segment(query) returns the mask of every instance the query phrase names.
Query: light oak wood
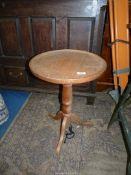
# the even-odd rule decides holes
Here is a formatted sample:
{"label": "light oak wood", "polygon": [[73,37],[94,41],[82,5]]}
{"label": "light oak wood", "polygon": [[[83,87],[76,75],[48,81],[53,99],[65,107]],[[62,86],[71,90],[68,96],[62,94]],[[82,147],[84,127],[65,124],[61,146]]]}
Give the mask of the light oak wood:
{"label": "light oak wood", "polygon": [[34,75],[41,79],[52,83],[61,84],[74,84],[88,82],[94,80],[100,76],[105,70],[106,69],[106,65],[105,61],[98,56],[92,53],[90,53],[86,51],[75,50],[67,49],[62,49],[64,50],[59,50],[46,52],[38,55],[33,58],[30,62],[29,65],[31,70]]}
{"label": "light oak wood", "polygon": [[[130,68],[129,49],[129,44],[127,44],[129,41],[129,30],[127,26],[128,23],[129,25],[129,17],[128,0],[120,0],[122,1],[116,0],[114,1],[112,0],[109,1],[110,19],[110,23],[111,37],[111,41],[113,42],[116,40],[122,40],[127,42],[126,44],[122,42],[117,42],[113,45],[112,46],[112,57],[113,67],[113,71],[119,71],[116,73],[114,73],[114,81],[115,89],[118,89],[118,85],[120,88],[122,93],[125,88],[127,84],[128,80],[129,71],[128,69]],[[124,72],[119,73],[118,73],[120,70]],[[126,70],[127,69],[125,72],[122,70]],[[123,13],[120,12],[124,11],[123,12]]]}
{"label": "light oak wood", "polygon": [[72,113],[72,84],[81,83],[87,82],[95,79],[101,75],[105,70],[106,68],[106,64],[104,60],[98,56],[94,54],[85,51],[75,50],[65,49],[63,50],[59,50],[46,52],[38,55],[33,58],[30,62],[29,65],[32,72],[35,76],[43,80],[54,83],[59,84],[63,84],[62,97],[62,106],[60,110],[56,115],[57,116],[50,115],[53,119],[57,120],[61,120],[60,135],[59,141],[57,146],[56,151],[59,154],[62,145],[64,141],[64,138],[66,127],[67,129],[71,122],[84,126],[93,126],[93,122],[89,120],[85,121],[81,121],[80,117]]}
{"label": "light oak wood", "polygon": [[[111,41],[113,42],[115,39],[114,32],[115,34],[114,27],[114,20],[113,5],[113,0],[109,0],[109,11],[110,23],[110,27]],[[116,52],[115,54],[116,50],[115,52],[115,45],[112,45],[112,49],[111,47],[112,51],[112,61],[113,69],[117,70],[115,69],[117,69],[117,65],[115,57]],[[114,88],[117,89],[118,89],[118,78],[116,74],[113,75],[114,83]]]}

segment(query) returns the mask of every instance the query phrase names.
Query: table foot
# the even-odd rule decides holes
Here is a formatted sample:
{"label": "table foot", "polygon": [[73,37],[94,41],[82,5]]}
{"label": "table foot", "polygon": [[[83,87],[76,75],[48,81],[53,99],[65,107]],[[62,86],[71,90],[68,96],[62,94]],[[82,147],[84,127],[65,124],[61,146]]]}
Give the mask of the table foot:
{"label": "table foot", "polygon": [[55,116],[51,114],[48,115],[52,118],[52,119],[57,120],[63,119],[63,112],[61,111],[59,111]]}
{"label": "table foot", "polygon": [[68,117],[64,117],[64,118],[61,125],[60,137],[59,142],[56,149],[56,153],[59,154],[61,147],[64,141],[65,132],[67,125],[68,121]]}
{"label": "table foot", "polygon": [[93,126],[93,122],[89,120],[85,121],[82,121],[79,116],[75,115],[76,114],[71,114],[71,122],[74,123],[78,124],[79,125],[91,127]]}
{"label": "table foot", "polygon": [[[62,119],[62,121],[60,129],[60,138],[56,149],[56,153],[59,154],[60,151],[63,143],[64,142],[66,141],[64,139],[66,134],[66,138],[73,138],[75,134],[72,130],[72,129],[73,128],[68,126],[70,126],[71,123],[75,123],[79,125],[86,126],[90,127],[93,126],[93,122],[89,120],[85,121],[81,121],[80,117],[76,115],[71,113],[71,114],[67,116],[61,111],[59,112],[58,113],[55,117],[52,117],[57,120],[58,119]],[[67,133],[66,132],[66,128],[68,128],[69,127],[69,130],[71,132]]]}

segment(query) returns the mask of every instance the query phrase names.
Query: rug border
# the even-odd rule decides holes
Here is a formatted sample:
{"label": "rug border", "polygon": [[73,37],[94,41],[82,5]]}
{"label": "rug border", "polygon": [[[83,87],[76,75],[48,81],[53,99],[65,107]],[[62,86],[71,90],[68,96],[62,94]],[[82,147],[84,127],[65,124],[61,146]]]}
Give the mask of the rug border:
{"label": "rug border", "polygon": [[32,93],[31,91],[28,97],[25,101],[24,103],[18,112],[15,117],[12,121],[10,125],[0,140],[0,145],[2,143],[10,129],[11,129],[18,117],[26,105],[32,94]]}

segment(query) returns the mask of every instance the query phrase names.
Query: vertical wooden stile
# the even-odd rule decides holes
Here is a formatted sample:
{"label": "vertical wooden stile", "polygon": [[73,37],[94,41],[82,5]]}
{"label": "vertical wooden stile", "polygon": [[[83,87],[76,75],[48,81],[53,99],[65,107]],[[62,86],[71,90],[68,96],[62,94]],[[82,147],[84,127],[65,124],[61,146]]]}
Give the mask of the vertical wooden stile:
{"label": "vertical wooden stile", "polygon": [[[115,34],[114,27],[114,13],[113,4],[113,0],[109,0],[109,12],[110,16],[109,14],[110,20],[110,31],[111,37],[111,41],[112,43],[115,39],[114,32]],[[116,57],[115,45],[112,45],[112,60],[113,70],[116,70],[117,68],[116,58],[115,55]],[[114,88],[117,89],[118,89],[118,79],[117,74],[115,74],[113,75],[114,83]]]}
{"label": "vertical wooden stile", "polygon": [[[115,39],[119,39],[130,42],[129,41],[129,32],[127,26],[128,22],[129,24],[128,7],[128,0],[115,0],[114,3],[114,12],[115,30]],[[129,44],[121,43],[123,42],[119,42],[115,44],[116,50],[116,56],[117,66],[117,70],[124,70],[129,68]],[[129,71],[125,72],[118,74],[119,80],[119,84],[122,90],[123,91],[126,86],[128,79]]]}
{"label": "vertical wooden stile", "polygon": [[[117,87],[117,83],[120,87],[121,89],[121,93],[125,88],[126,86],[128,81],[129,69],[129,32],[127,26],[127,25],[129,22],[128,2],[128,1],[129,0],[109,0],[110,19],[111,35],[111,41],[115,43],[112,46],[112,54],[114,78],[114,83],[116,89]],[[118,79],[118,84],[117,81],[117,77]],[[116,41],[118,42],[115,42]]]}

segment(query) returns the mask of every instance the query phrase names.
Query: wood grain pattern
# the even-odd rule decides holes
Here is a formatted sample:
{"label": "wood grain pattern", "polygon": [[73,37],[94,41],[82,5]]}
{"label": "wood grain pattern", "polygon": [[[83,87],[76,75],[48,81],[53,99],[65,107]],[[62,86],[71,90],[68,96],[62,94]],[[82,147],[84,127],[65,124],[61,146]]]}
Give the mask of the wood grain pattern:
{"label": "wood grain pattern", "polygon": [[59,84],[74,84],[88,82],[94,80],[100,76],[105,70],[106,68],[106,64],[104,60],[98,56],[94,54],[85,51],[73,50],[69,49],[65,49],[63,50],[59,50],[46,52],[38,55],[33,58],[30,62],[29,65],[32,72],[35,76],[43,80],[54,83]]}
{"label": "wood grain pattern", "polygon": [[33,42],[34,50],[34,54],[36,54],[47,51],[54,49],[55,49],[55,41],[54,43],[55,35],[55,19],[51,18],[46,18],[38,17],[36,18],[32,18],[31,21],[32,30]]}
{"label": "wood grain pattern", "polygon": [[68,48],[73,49],[85,50],[90,51],[92,50],[92,45],[94,30],[94,18],[69,18],[68,21],[68,36],[69,34],[68,39],[69,37],[68,42]]}
{"label": "wood grain pattern", "polygon": [[58,49],[62,49],[67,48],[67,45],[68,41],[67,43],[68,39],[68,22],[67,17],[56,17],[56,48]]}
{"label": "wood grain pattern", "polygon": [[19,22],[17,18],[0,18],[0,36],[2,48],[4,55],[10,55],[14,56],[21,55],[22,53],[20,42],[20,38],[19,34],[20,36],[19,26]]}
{"label": "wood grain pattern", "polygon": [[31,35],[30,22],[30,18],[28,17],[21,17],[19,21],[20,21],[21,36],[22,43],[23,53],[26,58],[33,56],[33,52],[32,39]]}

